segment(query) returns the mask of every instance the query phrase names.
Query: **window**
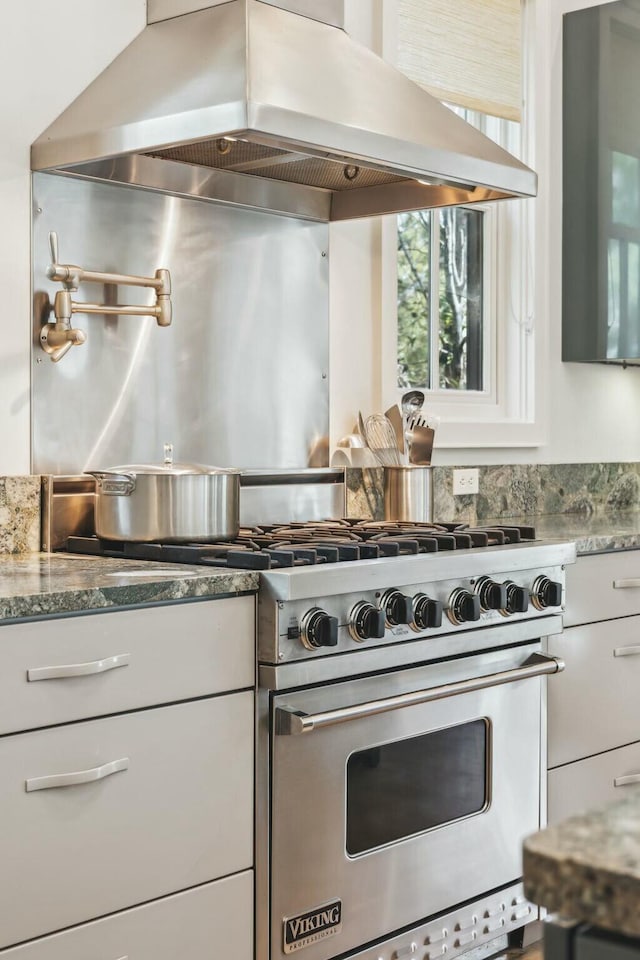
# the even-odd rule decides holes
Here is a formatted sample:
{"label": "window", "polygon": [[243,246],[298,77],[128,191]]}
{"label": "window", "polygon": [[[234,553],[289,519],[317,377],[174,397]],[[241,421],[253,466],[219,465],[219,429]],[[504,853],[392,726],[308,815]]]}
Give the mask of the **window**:
{"label": "window", "polygon": [[404,389],[415,388],[482,391],[485,383],[484,290],[483,276],[485,212],[457,207],[436,211],[419,211],[398,216],[398,386]]}

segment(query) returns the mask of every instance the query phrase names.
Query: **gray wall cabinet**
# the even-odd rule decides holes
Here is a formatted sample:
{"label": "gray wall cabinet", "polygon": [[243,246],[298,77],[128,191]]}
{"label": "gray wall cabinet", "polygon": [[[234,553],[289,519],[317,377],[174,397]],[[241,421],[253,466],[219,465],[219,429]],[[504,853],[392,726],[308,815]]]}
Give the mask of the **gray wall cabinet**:
{"label": "gray wall cabinet", "polygon": [[640,84],[640,5],[634,0],[621,0],[564,15],[563,68],[563,228],[562,359],[568,361],[640,364],[640,101],[637,95]]}

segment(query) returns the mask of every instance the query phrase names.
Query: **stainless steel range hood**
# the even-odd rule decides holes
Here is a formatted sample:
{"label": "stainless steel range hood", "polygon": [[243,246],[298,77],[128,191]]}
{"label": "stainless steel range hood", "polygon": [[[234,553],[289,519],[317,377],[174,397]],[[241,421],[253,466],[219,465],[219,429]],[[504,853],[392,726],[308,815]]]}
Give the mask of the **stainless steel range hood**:
{"label": "stainless steel range hood", "polygon": [[246,206],[322,221],[351,219],[414,209],[535,195],[536,175],[400,73],[344,33],[342,0],[148,0],[148,26],[39,138],[32,147],[32,168]]}

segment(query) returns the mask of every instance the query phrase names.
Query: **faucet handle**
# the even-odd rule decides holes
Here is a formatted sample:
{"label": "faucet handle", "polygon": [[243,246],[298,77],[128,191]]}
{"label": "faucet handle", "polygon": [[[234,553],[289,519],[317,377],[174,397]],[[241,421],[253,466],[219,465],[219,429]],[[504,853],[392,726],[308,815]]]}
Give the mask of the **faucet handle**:
{"label": "faucet handle", "polygon": [[53,362],[57,362],[65,356],[72,346],[81,345],[86,342],[86,336],[82,330],[68,327],[64,322],[44,323],[40,333],[40,343],[42,348],[50,357]]}
{"label": "faucet handle", "polygon": [[49,243],[50,247],[51,257],[52,264],[57,264],[59,261],[58,238],[57,232],[51,231],[49,234]]}
{"label": "faucet handle", "polygon": [[61,282],[65,291],[76,291],[78,287],[83,274],[82,268],[72,265],[63,265],[59,263],[58,234],[54,231],[49,232],[49,242],[51,257],[51,262],[46,270],[46,275],[51,281]]}
{"label": "faucet handle", "polygon": [[54,347],[49,353],[51,360],[56,363],[63,358],[73,345],[83,345],[86,341],[86,336],[82,330],[73,328],[64,332],[66,339],[58,347]]}

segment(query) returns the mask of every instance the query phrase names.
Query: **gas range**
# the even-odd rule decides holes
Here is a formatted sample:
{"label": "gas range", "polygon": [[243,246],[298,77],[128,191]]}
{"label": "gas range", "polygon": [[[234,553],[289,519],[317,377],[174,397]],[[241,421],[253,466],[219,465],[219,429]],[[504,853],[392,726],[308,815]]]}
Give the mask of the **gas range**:
{"label": "gas range", "polygon": [[[343,521],[313,526],[290,525],[271,531],[275,550],[338,551],[338,558],[264,569],[258,596],[257,859],[257,949],[259,960],[282,960],[297,950],[308,960],[397,960],[401,957],[462,957],[469,951],[499,951],[521,936],[524,926],[537,918],[537,909],[525,899],[521,879],[521,841],[541,825],[546,793],[545,681],[565,668],[553,652],[553,637],[561,632],[566,564],[575,561],[574,544],[536,540],[533,528],[502,525],[474,529],[456,524],[405,525]],[[353,552],[353,559],[340,558],[339,547]]]}
{"label": "gas range", "polygon": [[[353,654],[428,637],[434,655],[439,648],[434,639],[465,634],[468,647],[478,646],[469,631],[561,613],[563,597],[563,564],[574,559],[571,546],[536,540],[533,526],[498,524],[474,527],[460,523],[404,523],[345,519],[244,526],[236,540],[217,543],[168,544],[103,541],[95,537],[68,537],[67,551],[119,558],[205,565],[210,567],[260,571],[258,662],[274,665],[299,661],[310,662],[337,654]],[[364,668],[364,657],[356,661]]]}

